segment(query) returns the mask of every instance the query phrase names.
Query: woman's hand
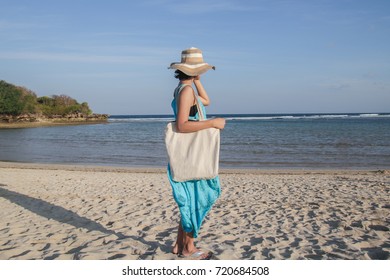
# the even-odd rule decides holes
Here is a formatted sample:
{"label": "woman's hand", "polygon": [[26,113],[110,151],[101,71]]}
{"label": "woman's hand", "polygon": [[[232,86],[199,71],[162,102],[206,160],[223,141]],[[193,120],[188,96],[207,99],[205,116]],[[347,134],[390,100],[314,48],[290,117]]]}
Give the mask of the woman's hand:
{"label": "woman's hand", "polygon": [[226,122],[227,121],[223,118],[216,118],[211,120],[212,122],[213,127],[221,130],[224,129]]}

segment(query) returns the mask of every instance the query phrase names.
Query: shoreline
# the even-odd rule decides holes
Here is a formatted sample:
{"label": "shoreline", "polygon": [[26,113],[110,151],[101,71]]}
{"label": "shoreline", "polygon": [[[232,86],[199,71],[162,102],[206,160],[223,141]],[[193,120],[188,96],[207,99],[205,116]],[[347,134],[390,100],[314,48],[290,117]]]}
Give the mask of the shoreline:
{"label": "shoreline", "polygon": [[[57,170],[94,172],[108,172],[131,173],[155,173],[157,174],[166,173],[166,167],[150,166],[119,166],[107,165],[71,164],[49,163],[38,163],[18,162],[0,161],[0,168],[19,169]],[[268,174],[297,174],[295,175],[304,174],[321,174],[326,175],[349,174],[351,175],[356,174],[390,174],[390,169],[331,169],[321,168],[317,169],[305,168],[290,168],[270,169],[248,168],[219,168],[219,174],[251,174],[255,175]]]}
{"label": "shoreline", "polygon": [[[18,163],[0,162],[0,207],[3,213],[0,217],[0,260],[106,260],[110,259],[131,260],[177,260],[181,258],[171,253],[180,217],[179,210],[172,196],[172,191],[164,168],[147,168]],[[390,260],[390,204],[388,197],[390,190],[390,171],[360,170],[222,170],[220,174],[222,193],[203,223],[196,244],[199,248],[213,251],[217,260]]]}
{"label": "shoreline", "polygon": [[82,120],[84,121],[79,121],[59,122],[18,122],[10,123],[0,122],[0,130],[3,129],[11,129],[28,128],[49,127],[64,126],[83,125],[104,124],[108,123],[108,120],[90,121]]}

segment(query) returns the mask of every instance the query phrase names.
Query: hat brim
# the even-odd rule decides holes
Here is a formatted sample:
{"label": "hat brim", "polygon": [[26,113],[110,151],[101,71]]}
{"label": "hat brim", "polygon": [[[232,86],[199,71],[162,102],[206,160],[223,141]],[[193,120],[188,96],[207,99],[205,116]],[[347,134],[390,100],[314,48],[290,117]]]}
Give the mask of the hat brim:
{"label": "hat brim", "polygon": [[190,76],[197,76],[202,74],[206,72],[211,69],[215,70],[215,66],[210,65],[206,63],[199,64],[195,65],[191,65],[182,63],[172,63],[169,68],[170,69],[176,69],[181,71],[187,75]]}

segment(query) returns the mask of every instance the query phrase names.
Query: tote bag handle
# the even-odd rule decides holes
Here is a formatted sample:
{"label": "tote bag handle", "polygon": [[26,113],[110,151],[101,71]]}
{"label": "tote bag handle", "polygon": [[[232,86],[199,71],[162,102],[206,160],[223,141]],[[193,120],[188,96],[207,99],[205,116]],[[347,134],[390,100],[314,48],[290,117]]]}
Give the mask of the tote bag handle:
{"label": "tote bag handle", "polygon": [[[198,114],[199,116],[199,120],[197,121],[204,121],[205,119],[203,111],[199,103],[199,101],[198,97],[195,92],[191,85],[181,84],[178,88],[177,92],[175,92],[175,97],[180,94],[180,93],[186,86],[190,86],[192,90],[195,100],[195,104],[197,107]],[[178,106],[177,103],[176,106]]]}

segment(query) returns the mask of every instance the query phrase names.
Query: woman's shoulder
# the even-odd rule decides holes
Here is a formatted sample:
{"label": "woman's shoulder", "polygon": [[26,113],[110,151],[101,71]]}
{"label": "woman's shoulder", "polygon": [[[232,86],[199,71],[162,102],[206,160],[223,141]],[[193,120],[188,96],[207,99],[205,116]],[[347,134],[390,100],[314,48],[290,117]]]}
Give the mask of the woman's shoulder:
{"label": "woman's shoulder", "polygon": [[188,85],[186,84],[182,86],[180,90],[180,93],[193,93],[194,90],[193,89],[191,85]]}
{"label": "woman's shoulder", "polygon": [[183,84],[185,85],[180,85],[176,88],[175,93],[175,97],[181,95],[187,95],[192,94],[192,96],[194,92],[192,87],[191,85]]}

